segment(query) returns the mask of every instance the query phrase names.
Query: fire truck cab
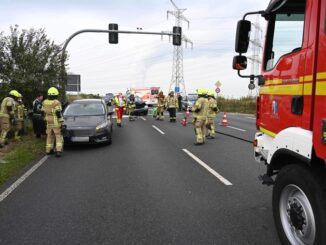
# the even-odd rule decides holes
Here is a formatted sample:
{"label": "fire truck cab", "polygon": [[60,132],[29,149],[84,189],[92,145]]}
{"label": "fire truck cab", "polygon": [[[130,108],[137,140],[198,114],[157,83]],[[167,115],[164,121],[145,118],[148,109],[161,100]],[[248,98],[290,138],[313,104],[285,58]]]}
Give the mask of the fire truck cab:
{"label": "fire truck cab", "polygon": [[[238,71],[239,76],[250,78],[250,87],[253,87],[254,81],[258,80],[260,92],[257,98],[256,126],[259,131],[255,136],[254,145],[254,154],[257,161],[266,165],[266,173],[260,177],[264,184],[273,185],[273,212],[275,224],[282,244],[326,244],[326,0],[271,0],[266,10],[247,13],[238,23],[235,47],[235,51],[240,54],[233,58],[233,68]],[[260,14],[266,19],[267,23],[266,35],[262,62],[261,75],[244,75],[240,72],[246,68],[247,62],[246,54],[249,45],[251,24],[246,18],[249,14]]]}

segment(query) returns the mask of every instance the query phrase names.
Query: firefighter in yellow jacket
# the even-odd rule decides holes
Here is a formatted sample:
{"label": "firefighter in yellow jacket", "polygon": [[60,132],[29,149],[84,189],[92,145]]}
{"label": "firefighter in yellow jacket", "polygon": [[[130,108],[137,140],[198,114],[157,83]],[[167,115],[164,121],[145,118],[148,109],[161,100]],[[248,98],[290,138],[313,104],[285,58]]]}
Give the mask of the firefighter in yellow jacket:
{"label": "firefighter in yellow jacket", "polygon": [[[63,137],[61,131],[64,126],[64,121],[62,113],[62,107],[60,101],[57,99],[59,94],[58,90],[54,87],[50,87],[48,91],[48,98],[43,101],[42,108],[43,113],[45,117],[46,123],[46,132],[47,136],[46,143],[46,153],[51,154],[55,149],[56,153],[56,157],[60,157],[62,153],[63,149]],[[55,147],[53,146],[55,142]]]}
{"label": "firefighter in yellow jacket", "polygon": [[1,104],[0,111],[0,148],[4,146],[8,132],[9,132],[12,126],[16,124],[15,114],[14,114],[16,102],[14,101],[18,99],[19,93],[19,92],[15,90],[11,90],[6,98],[4,98]]}
{"label": "firefighter in yellow jacket", "polygon": [[197,89],[198,98],[197,99],[193,107],[192,108],[194,121],[193,121],[195,129],[196,137],[196,141],[195,145],[201,145],[205,143],[206,131],[206,125],[208,106],[208,101],[206,97],[206,90],[204,89]]}
{"label": "firefighter in yellow jacket", "polygon": [[175,96],[173,91],[172,90],[166,98],[166,107],[169,113],[170,118],[170,122],[176,122],[176,110],[178,107],[178,101],[176,97]]}
{"label": "firefighter in yellow jacket", "polygon": [[14,135],[14,139],[17,140],[21,139],[21,135],[23,130],[24,124],[24,120],[25,112],[26,110],[22,100],[22,96],[20,93],[17,100],[17,103],[15,107],[15,114],[16,122]]}
{"label": "firefighter in yellow jacket", "polygon": [[208,99],[208,103],[207,120],[206,124],[208,131],[208,135],[205,137],[208,139],[214,139],[215,137],[215,121],[218,111],[217,102],[215,98],[215,94],[213,90],[209,90],[207,93]]}

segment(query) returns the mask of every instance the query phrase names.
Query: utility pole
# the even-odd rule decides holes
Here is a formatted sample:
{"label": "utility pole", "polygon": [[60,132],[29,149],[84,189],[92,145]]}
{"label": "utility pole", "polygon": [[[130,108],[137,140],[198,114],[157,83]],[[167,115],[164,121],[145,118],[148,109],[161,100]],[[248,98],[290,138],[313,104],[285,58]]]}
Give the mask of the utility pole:
{"label": "utility pole", "polygon": [[[250,42],[252,51],[252,55],[247,58],[251,61],[251,74],[255,75],[259,75],[261,66],[261,52],[263,47],[262,44],[262,35],[263,31],[260,25],[259,16],[257,14],[255,23],[252,23],[252,29],[254,29],[254,39],[250,39]],[[258,92],[259,87],[257,85],[256,87],[256,94],[257,96]],[[252,96],[252,90],[249,90],[249,94],[248,95]]]}
{"label": "utility pole", "polygon": [[[171,83],[170,81],[169,91],[173,91],[177,93],[181,92],[185,97],[186,93],[186,88],[184,80],[183,69],[183,48],[181,43],[181,46],[174,46],[173,57],[172,74]],[[175,26],[182,27],[182,21],[184,21],[188,23],[188,30],[189,28],[189,21],[183,14],[183,12],[187,9],[182,9],[178,8],[176,4],[171,0],[170,0],[175,10],[167,11],[167,19],[172,14],[175,18]],[[188,42],[189,43],[193,46],[193,42],[184,35],[182,33],[182,41],[186,43],[186,46]]]}

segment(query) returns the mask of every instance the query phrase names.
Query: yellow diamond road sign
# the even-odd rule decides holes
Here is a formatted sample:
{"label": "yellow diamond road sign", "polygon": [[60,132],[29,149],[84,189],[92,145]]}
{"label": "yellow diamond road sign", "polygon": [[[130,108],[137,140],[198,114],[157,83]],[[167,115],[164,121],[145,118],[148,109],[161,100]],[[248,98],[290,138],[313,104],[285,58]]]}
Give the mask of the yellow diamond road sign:
{"label": "yellow diamond road sign", "polygon": [[221,87],[221,85],[222,85],[220,81],[217,81],[215,84],[216,87]]}

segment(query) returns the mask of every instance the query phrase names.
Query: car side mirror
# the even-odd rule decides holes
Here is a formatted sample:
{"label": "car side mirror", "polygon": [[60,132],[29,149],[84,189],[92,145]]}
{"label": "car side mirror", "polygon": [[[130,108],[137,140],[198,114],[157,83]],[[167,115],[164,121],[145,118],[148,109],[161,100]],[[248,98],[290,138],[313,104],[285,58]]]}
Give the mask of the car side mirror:
{"label": "car side mirror", "polygon": [[107,102],[107,106],[112,106],[112,102],[108,101],[110,102]]}
{"label": "car side mirror", "polygon": [[245,70],[247,67],[247,58],[246,56],[242,56],[238,55],[240,56],[234,56],[233,61],[233,69],[236,70],[240,71],[241,70]]}

